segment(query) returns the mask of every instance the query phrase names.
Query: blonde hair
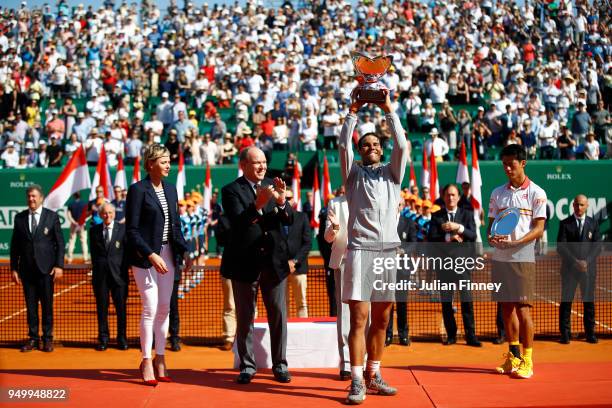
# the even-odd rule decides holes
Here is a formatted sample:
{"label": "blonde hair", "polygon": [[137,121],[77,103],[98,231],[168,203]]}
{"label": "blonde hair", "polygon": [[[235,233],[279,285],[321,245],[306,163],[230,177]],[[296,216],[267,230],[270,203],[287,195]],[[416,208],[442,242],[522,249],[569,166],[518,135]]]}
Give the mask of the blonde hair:
{"label": "blonde hair", "polygon": [[163,145],[155,143],[146,148],[143,159],[144,163],[145,170],[149,173],[149,164],[155,161],[163,156],[170,156],[169,149]]}

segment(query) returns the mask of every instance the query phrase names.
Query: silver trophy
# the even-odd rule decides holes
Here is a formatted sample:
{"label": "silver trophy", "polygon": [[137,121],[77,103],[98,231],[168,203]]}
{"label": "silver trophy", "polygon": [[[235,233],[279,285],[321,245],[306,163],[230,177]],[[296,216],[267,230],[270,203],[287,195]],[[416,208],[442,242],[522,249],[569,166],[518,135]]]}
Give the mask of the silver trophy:
{"label": "silver trophy", "polygon": [[385,101],[388,88],[378,80],[387,72],[391,65],[393,60],[393,55],[380,56],[373,58],[360,53],[353,53],[352,59],[355,70],[358,73],[357,80],[359,84],[354,90],[352,95],[354,99],[365,103],[382,103]]}

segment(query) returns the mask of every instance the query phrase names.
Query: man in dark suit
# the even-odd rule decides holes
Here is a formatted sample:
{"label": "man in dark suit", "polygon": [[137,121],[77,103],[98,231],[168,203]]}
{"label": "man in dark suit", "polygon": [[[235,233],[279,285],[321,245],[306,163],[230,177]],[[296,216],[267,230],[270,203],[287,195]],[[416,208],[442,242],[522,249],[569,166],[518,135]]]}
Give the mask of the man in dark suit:
{"label": "man in dark suit", "polygon": [[240,165],[245,175],[222,188],[222,205],[231,226],[231,232],[222,258],[221,269],[222,276],[231,280],[235,302],[237,320],[236,343],[240,361],[240,373],[236,382],[243,384],[248,384],[257,371],[253,349],[253,323],[258,289],[261,285],[262,296],[266,309],[269,323],[274,377],[277,381],[286,383],[291,381],[286,359],[287,328],[286,291],[286,279],[289,273],[289,258],[287,241],[283,235],[283,227],[293,223],[293,209],[285,202],[286,186],[280,177],[273,180],[265,178],[267,163],[264,153],[256,147],[250,147],[240,152]]}
{"label": "man in dark suit", "polygon": [[[407,347],[410,343],[408,332],[407,309],[407,294],[403,291],[398,291],[395,307],[391,309],[389,321],[387,328],[385,344],[387,346],[392,343],[393,335],[393,313],[395,308],[397,315],[397,331],[400,345]],[[404,204],[403,199],[400,203],[400,216],[398,224],[398,232],[402,245],[402,250],[404,254],[411,255],[414,249],[413,245],[417,240],[417,230],[416,223],[410,218],[401,215]],[[403,269],[398,268],[397,275],[397,281],[406,280],[410,280],[410,272]]]}
{"label": "man in dark suit", "polygon": [[591,217],[587,216],[588,202],[587,197],[581,194],[576,196],[573,202],[574,214],[561,221],[557,239],[557,249],[562,259],[561,272],[562,283],[561,288],[562,296],[559,313],[559,327],[561,335],[560,342],[569,345],[571,337],[571,309],[577,286],[580,285],[581,293],[584,307],[583,320],[586,337],[586,341],[590,343],[597,343],[598,341],[595,335],[595,307],[594,303],[596,275],[596,261],[600,251],[599,242],[600,236],[598,223]]}
{"label": "man in dark suit", "polygon": [[116,212],[114,204],[106,203],[101,206],[99,214],[104,223],[90,227],[89,240],[91,244],[92,264],[92,282],[95,298],[98,323],[98,344],[95,348],[99,351],[104,351],[108,348],[109,336],[108,318],[109,296],[109,291],[115,308],[117,320],[117,345],[120,350],[128,350],[126,334],[126,303],[129,283],[127,259],[125,252],[126,238],[125,225],[115,221]]}
{"label": "man in dark suit", "polygon": [[64,255],[65,247],[58,214],[42,207],[43,197],[42,187],[34,184],[29,186],[26,191],[28,209],[21,212],[15,217],[10,249],[11,268],[13,281],[18,284],[23,284],[24,295],[27,311],[28,333],[29,339],[21,348],[21,352],[28,352],[40,348],[38,304],[41,303],[42,315],[43,343],[42,350],[46,352],[53,352],[53,299],[54,281],[62,277],[64,265]]}
{"label": "man in dark suit", "polygon": [[[473,243],[476,239],[476,230],[473,212],[462,208],[458,207],[459,195],[459,188],[452,183],[443,188],[442,197],[446,207],[433,214],[428,235],[428,241],[432,243],[444,243],[448,245],[432,244],[437,246],[432,249],[441,256],[463,257],[475,255],[473,244],[464,245],[460,243]],[[475,335],[475,328],[473,308],[471,293],[466,289],[460,290],[461,308],[466,340],[467,345],[481,348],[482,344]],[[454,290],[441,290],[442,311],[445,328],[447,332],[447,339],[444,345],[451,345],[456,343],[457,326],[454,314],[453,304]],[[471,271],[467,270],[463,273],[459,273],[455,270],[442,269],[437,271],[437,277],[443,283],[454,283],[458,284],[460,280],[470,279]]]}
{"label": "man in dark suit", "polygon": [[[283,226],[283,232],[287,238],[289,261],[289,268],[290,274],[287,280],[287,294],[288,294],[291,287],[298,317],[303,318],[308,318],[307,296],[307,285],[308,257],[312,244],[312,229],[310,225],[310,220],[305,212],[296,212],[294,214],[294,221],[292,225],[287,226]],[[286,200],[291,206],[295,205],[293,193],[291,190],[286,192]],[[287,295],[287,313],[289,311],[290,299]]]}

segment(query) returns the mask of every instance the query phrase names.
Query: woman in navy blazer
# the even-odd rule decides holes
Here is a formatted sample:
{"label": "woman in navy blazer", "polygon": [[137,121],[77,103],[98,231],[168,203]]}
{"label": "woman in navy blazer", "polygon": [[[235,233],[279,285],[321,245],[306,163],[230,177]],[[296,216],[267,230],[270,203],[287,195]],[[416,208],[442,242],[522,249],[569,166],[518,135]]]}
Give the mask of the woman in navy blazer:
{"label": "woman in navy blazer", "polygon": [[[170,170],[170,155],[167,148],[156,143],[147,148],[144,154],[144,162],[148,177],[132,185],[128,191],[126,207],[126,232],[128,240],[129,261],[142,300],[142,313],[140,325],[140,338],[142,357],[140,368],[144,383],[148,385],[157,385],[158,381],[170,382],[165,363],[165,340],[167,336],[169,324],[169,310],[175,271],[181,256],[185,261],[185,270],[191,269],[191,259],[184,254],[189,250],[181,231],[177,208],[178,200],[175,186],[164,181]],[[155,337],[155,360],[151,358],[153,341]]]}

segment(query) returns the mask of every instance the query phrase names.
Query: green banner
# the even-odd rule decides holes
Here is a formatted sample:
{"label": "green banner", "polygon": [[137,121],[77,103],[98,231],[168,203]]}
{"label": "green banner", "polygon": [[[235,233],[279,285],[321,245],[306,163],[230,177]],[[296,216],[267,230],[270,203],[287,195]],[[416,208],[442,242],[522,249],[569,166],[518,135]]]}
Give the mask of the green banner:
{"label": "green banner", "polygon": [[[612,184],[609,179],[612,172],[612,161],[591,162],[587,161],[530,161],[527,166],[526,170],[529,177],[546,191],[551,218],[548,224],[548,243],[555,243],[559,222],[571,214],[573,197],[580,193],[585,194],[589,199],[588,215],[593,216],[600,222],[602,233],[610,241],[610,222],[608,217],[612,204]],[[58,169],[29,169],[25,170],[3,169],[0,173],[0,256],[8,256],[14,218],[17,213],[25,209],[25,190],[31,184],[40,184],[45,192],[49,191],[62,171]],[[480,162],[483,183],[482,194],[486,212],[491,190],[507,181],[500,161]],[[238,169],[236,165],[211,167],[213,188],[219,188],[237,178]],[[187,189],[202,189],[206,168],[200,167],[186,166]],[[438,165],[439,181],[441,186],[456,180],[457,163],[442,163]],[[337,163],[332,163],[329,168],[333,189],[340,185],[340,171]],[[306,172],[312,171],[312,165],[307,165],[306,161],[313,163],[312,156],[300,155],[306,180],[313,177]],[[68,222],[66,218],[66,207],[58,211],[63,225],[66,241],[68,240]],[[177,170],[174,166],[169,177],[170,182],[175,183]],[[420,163],[414,163],[418,181],[420,179]],[[132,168],[126,167],[127,179],[131,180]],[[283,163],[277,159],[274,168],[282,168]],[[82,191],[83,198],[87,199],[90,191]],[[409,172],[407,168],[404,184],[408,183]],[[92,179],[94,170],[90,168]],[[314,250],[317,240],[313,240]],[[77,253],[80,252],[77,241]],[[306,190],[301,193],[304,198]],[[114,179],[114,169],[111,173]]]}

